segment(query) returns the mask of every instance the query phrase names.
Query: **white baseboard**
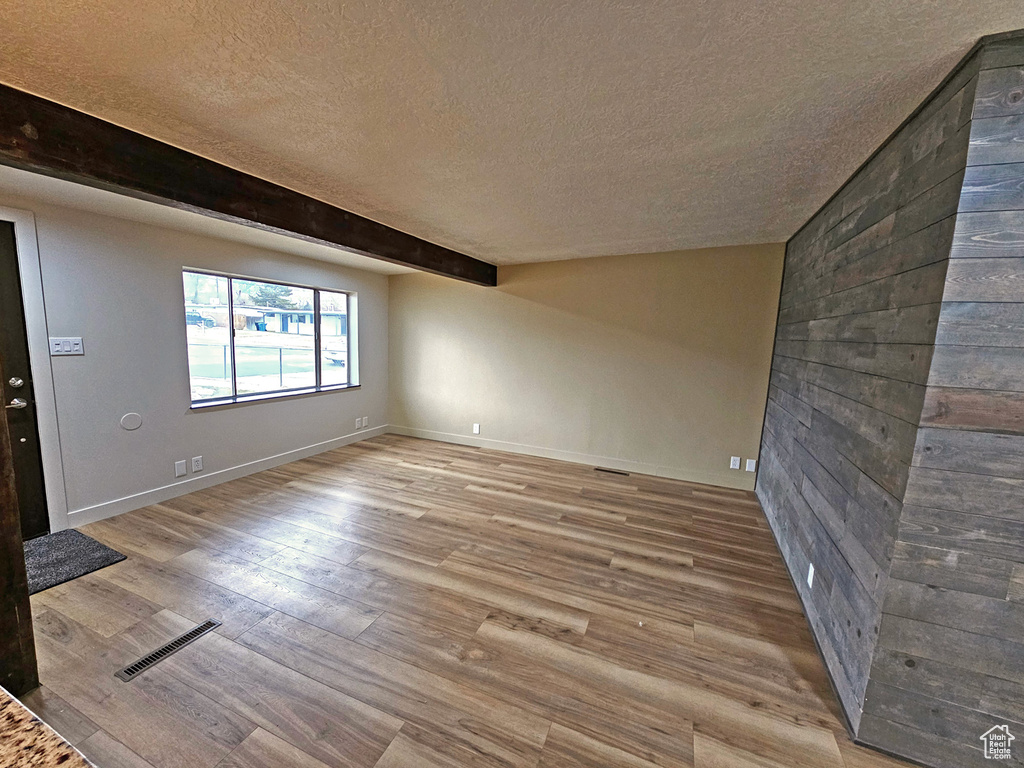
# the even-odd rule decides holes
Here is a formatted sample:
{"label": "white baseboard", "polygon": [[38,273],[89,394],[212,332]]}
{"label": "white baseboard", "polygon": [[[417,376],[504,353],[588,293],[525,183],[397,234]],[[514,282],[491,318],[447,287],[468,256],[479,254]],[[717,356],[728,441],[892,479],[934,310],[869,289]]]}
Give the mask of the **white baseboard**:
{"label": "white baseboard", "polygon": [[69,527],[76,527],[134,510],[239,478],[386,433],[390,430],[386,425],[365,430],[244,464],[195,477],[165,486],[70,512],[68,516]]}
{"label": "white baseboard", "polygon": [[754,486],[754,473],[730,471],[714,472],[698,471],[568,451],[483,438],[476,436],[442,432],[395,425],[390,425],[387,431],[395,434],[541,457],[600,467],[728,488],[752,491]]}
{"label": "white baseboard", "polygon": [[559,460],[722,487],[749,490],[753,490],[753,474],[739,481],[730,473],[702,472],[602,456],[592,455],[472,436],[392,425],[387,425],[355,433],[222,470],[70,512],[68,518],[69,527],[76,527],[134,510],[239,478],[386,433],[390,433]]}

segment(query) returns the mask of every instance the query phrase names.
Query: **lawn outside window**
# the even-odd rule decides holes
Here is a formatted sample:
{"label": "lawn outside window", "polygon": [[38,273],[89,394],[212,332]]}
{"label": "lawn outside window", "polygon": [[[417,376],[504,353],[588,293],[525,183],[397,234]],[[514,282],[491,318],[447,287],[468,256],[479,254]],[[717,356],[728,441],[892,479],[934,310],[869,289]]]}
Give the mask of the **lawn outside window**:
{"label": "lawn outside window", "polygon": [[358,385],[354,370],[353,295],[346,292],[185,269],[183,273],[184,308],[192,407],[197,408],[349,388]]}

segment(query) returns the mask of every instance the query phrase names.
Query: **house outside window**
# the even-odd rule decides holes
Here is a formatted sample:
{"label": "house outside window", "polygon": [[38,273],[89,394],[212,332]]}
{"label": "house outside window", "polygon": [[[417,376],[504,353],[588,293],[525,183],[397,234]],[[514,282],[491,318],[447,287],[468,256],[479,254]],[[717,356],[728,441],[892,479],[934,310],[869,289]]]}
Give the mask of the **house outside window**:
{"label": "house outside window", "polygon": [[192,406],[196,407],[346,388],[358,385],[352,367],[351,310],[353,303],[351,293],[188,270],[183,271],[185,321]]}

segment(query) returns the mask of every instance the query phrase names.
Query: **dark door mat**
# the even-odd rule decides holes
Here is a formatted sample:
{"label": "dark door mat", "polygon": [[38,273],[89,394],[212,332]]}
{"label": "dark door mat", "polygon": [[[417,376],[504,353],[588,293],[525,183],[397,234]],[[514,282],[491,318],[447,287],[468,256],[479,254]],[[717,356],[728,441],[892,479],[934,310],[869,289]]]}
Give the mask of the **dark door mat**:
{"label": "dark door mat", "polygon": [[32,539],[24,543],[29,589],[31,595],[108,566],[126,559],[124,555],[75,530],[69,529]]}

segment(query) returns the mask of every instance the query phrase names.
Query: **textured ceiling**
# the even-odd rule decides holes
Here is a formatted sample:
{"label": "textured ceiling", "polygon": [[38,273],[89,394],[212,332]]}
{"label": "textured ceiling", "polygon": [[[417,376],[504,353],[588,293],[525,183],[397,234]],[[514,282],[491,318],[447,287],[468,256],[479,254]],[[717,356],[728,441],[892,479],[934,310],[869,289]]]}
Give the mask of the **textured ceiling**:
{"label": "textured ceiling", "polygon": [[924,97],[981,35],[1024,26],[1022,0],[861,0],[854,2],[723,0],[440,0],[433,2],[275,0],[37,0],[0,5],[0,81],[82,110],[349,209],[418,236],[499,264],[787,239]]}

